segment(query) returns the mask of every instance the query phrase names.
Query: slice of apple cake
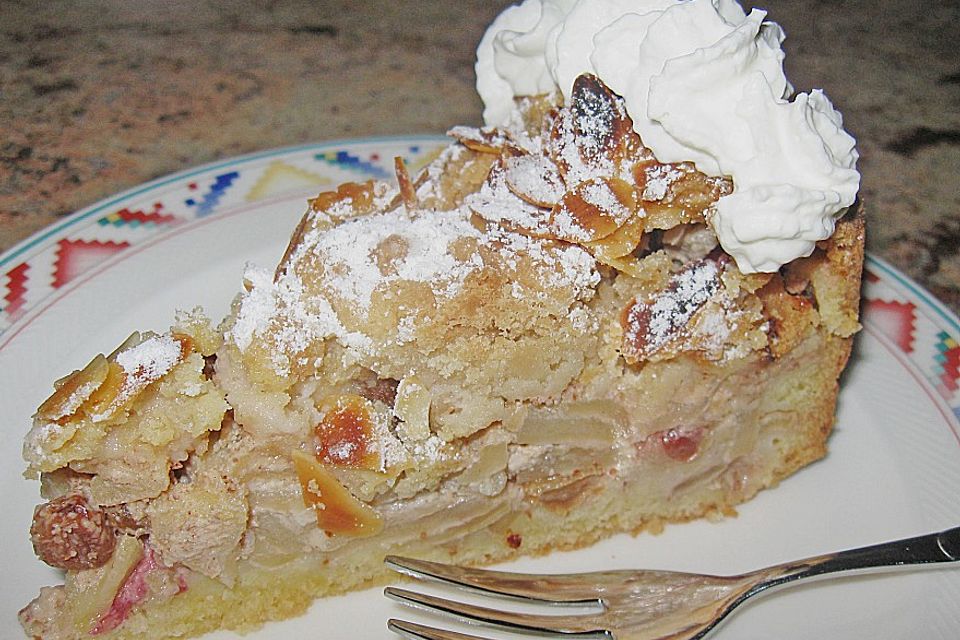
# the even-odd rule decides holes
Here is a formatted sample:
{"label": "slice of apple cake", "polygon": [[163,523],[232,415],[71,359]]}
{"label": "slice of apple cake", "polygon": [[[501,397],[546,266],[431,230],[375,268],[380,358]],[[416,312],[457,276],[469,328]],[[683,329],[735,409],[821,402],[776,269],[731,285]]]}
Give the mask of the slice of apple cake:
{"label": "slice of apple cake", "polygon": [[453,130],[456,142],[414,180],[397,162],[398,190],[379,183],[349,184],[313,199],[275,273],[251,268],[230,315],[216,331],[197,315],[183,315],[168,334],[139,336],[63,380],[38,411],[23,452],[48,501],[37,509],[31,533],[40,558],[66,571],[66,585],[47,588],[20,615],[28,636],[50,639],[180,637],[218,628],[242,629],[302,612],[313,598],[371,584],[383,578],[382,557],[389,552],[462,563],[485,563],[586,544],[618,531],[660,530],[664,523],[723,513],[823,454],[833,420],[838,381],[855,331],[863,240],[862,215],[851,210],[813,252],[774,273],[744,274],[721,248],[707,220],[713,204],[734,189],[730,179],[709,177],[687,163],[662,163],[641,143],[619,98],[594,76],[582,75],[563,107],[548,98],[522,100],[511,127]]}

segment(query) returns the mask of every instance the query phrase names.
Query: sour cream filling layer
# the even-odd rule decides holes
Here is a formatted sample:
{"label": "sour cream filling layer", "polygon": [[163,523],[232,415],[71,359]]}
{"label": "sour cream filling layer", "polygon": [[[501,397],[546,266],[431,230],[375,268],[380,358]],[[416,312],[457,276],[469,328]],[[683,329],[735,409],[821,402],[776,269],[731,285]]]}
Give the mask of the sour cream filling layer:
{"label": "sour cream filling layer", "polygon": [[484,119],[489,126],[507,124],[517,96],[560,91],[568,100],[576,77],[587,72],[595,74],[624,99],[637,132],[661,162],[693,162],[703,173],[732,176],[734,192],[720,199],[709,219],[725,251],[734,257],[743,273],[774,271],[791,260],[811,254],[816,242],[832,236],[837,218],[855,201],[860,179],[854,139],[843,129],[842,118],[821,90],[795,94],[783,71],[783,31],[759,9],[746,14],[735,0],[529,0],[505,10],[488,29],[479,46],[476,66],[478,91],[485,104]]}

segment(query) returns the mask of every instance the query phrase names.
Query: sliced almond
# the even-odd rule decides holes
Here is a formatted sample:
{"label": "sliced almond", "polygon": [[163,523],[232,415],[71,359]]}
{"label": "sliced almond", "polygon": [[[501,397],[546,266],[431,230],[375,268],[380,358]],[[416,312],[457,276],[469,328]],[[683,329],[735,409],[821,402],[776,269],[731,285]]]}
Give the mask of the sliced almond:
{"label": "sliced almond", "polygon": [[702,216],[703,211],[724,195],[731,193],[733,189],[732,181],[727,178],[719,178],[708,176],[691,168],[684,172],[680,178],[670,186],[674,201],[685,209]]}
{"label": "sliced almond", "polygon": [[37,411],[37,417],[47,421],[58,421],[71,417],[106,380],[109,367],[107,359],[101,354],[96,356],[84,369],[76,371],[58,382],[56,391],[46,400],[41,404]]}
{"label": "sliced almond", "polygon": [[560,111],[554,123],[547,141],[548,153],[558,166],[568,184],[574,184],[594,177],[620,175],[623,168],[631,165],[638,154],[645,153],[621,98],[615,94],[595,76],[584,74],[575,80],[569,107]]}
{"label": "sliced almond", "polygon": [[643,273],[643,268],[642,261],[634,256],[630,255],[618,258],[604,256],[601,252],[593,255],[600,263],[610,267],[621,273],[637,278],[642,277]]}
{"label": "sliced almond", "polygon": [[470,201],[471,211],[483,219],[495,223],[509,229],[515,229],[536,237],[553,237],[549,227],[550,209],[533,205],[519,197],[508,186],[505,175],[505,158],[501,157],[492,165],[482,188]]}
{"label": "sliced almond", "polygon": [[586,162],[593,162],[599,157],[614,160],[625,157],[630,138],[637,137],[633,130],[633,123],[628,115],[623,100],[615,94],[598,78],[591,74],[582,74],[575,80],[571,97],[572,125],[576,133],[581,156]]}
{"label": "sliced almond", "polygon": [[431,395],[429,391],[419,380],[416,376],[412,375],[401,380],[398,386],[394,408],[394,412],[401,421],[398,427],[406,436],[409,440],[420,441],[427,439],[430,434],[429,416],[431,401]]}
{"label": "sliced almond", "polygon": [[657,293],[650,299],[636,299],[625,308],[621,316],[621,326],[623,330],[623,341],[621,349],[625,359],[631,363],[642,361],[681,338],[694,315],[721,287],[720,269],[715,261],[704,260],[689,265],[672,277],[666,289]]}
{"label": "sliced almond", "polygon": [[317,439],[316,454],[318,459],[326,464],[379,471],[382,465],[381,455],[374,449],[374,426],[372,418],[373,409],[369,400],[358,395],[344,394],[324,401],[325,412],[321,421],[313,428]]}
{"label": "sliced almond", "polygon": [[573,242],[585,242],[594,241],[607,237],[626,223],[637,212],[637,202],[634,190],[628,183],[617,178],[595,178],[578,184],[576,188],[566,193],[559,204],[551,212],[550,228],[559,238]]}
{"label": "sliced almond", "polygon": [[[375,186],[373,179],[362,183],[348,182],[338,186],[337,190],[324,192],[309,200],[310,207],[313,212],[323,212],[329,214],[336,219],[344,219],[368,213],[374,210]],[[336,204],[342,204],[343,206],[333,210]]]}
{"label": "sliced almond", "polygon": [[451,129],[446,133],[468,148],[479,153],[498,154],[504,150],[513,146],[501,130],[489,127],[477,128],[462,126],[458,126]]}
{"label": "sliced almond", "polygon": [[642,208],[645,214],[645,226],[648,231],[655,229],[667,230],[681,224],[685,224],[697,222],[703,222],[703,218],[691,215],[690,212],[677,205],[661,203],[642,202]]}
{"label": "sliced almond", "polygon": [[322,192],[314,198],[308,200],[309,208],[296,227],[274,273],[274,280],[278,281],[287,271],[290,266],[290,261],[295,253],[302,245],[310,232],[331,227],[334,223],[371,213],[376,209],[377,184],[372,179],[363,183],[349,182],[339,185],[335,191]]}
{"label": "sliced almond", "polygon": [[603,261],[612,260],[629,256],[638,246],[642,240],[645,226],[644,216],[641,211],[631,217],[613,233],[598,240],[582,243],[594,256],[599,258]]}
{"label": "sliced almond", "polygon": [[381,531],[384,525],[383,520],[376,511],[356,498],[339,482],[335,476],[312,456],[300,450],[294,450],[291,455],[301,487],[304,505],[315,511],[318,527],[332,535],[343,535],[353,537],[366,537],[375,535]]}
{"label": "sliced almond", "polygon": [[648,212],[648,229],[669,229],[679,224],[704,222],[707,211],[719,198],[732,192],[732,182],[726,178],[709,176],[700,172],[690,163],[677,163],[661,164],[656,162],[640,161],[632,167],[633,182],[637,185],[644,209]]}
{"label": "sliced almond", "polygon": [[503,163],[504,179],[509,189],[516,195],[527,203],[540,207],[550,208],[557,204],[563,196],[566,190],[566,186],[555,163],[547,157],[540,155],[527,154],[523,155],[505,157]]}
{"label": "sliced almond", "polygon": [[[169,336],[151,336],[140,342],[127,340],[123,347],[113,352],[109,360],[103,355],[96,356],[85,368],[66,377],[57,383],[55,392],[38,408],[37,417],[45,421],[62,423],[87,416],[97,420],[109,419],[125,406],[145,388],[165,375],[194,349],[191,337],[181,334]],[[147,364],[135,371],[126,371],[115,360],[124,353],[149,341],[171,339],[179,345],[179,354],[167,368],[158,369]]]}
{"label": "sliced almond", "polygon": [[[117,358],[108,363],[107,375],[103,382],[90,396],[79,410],[95,421],[107,420],[115,416],[128,407],[137,396],[153,383],[159,381],[193,351],[193,340],[184,334],[170,334],[172,335],[149,336],[138,344],[117,352],[112,357]],[[129,370],[120,365],[124,356],[138,349],[143,350],[145,359],[126,364]],[[177,351],[175,355],[157,360],[151,358],[155,355],[154,344],[159,349],[165,350],[176,347]]]}
{"label": "sliced almond", "polygon": [[408,211],[412,211],[418,209],[419,207],[415,188],[411,180],[405,163],[402,157],[398,156],[394,159],[396,175],[400,192],[401,199]]}
{"label": "sliced almond", "polygon": [[104,382],[90,397],[83,407],[84,412],[97,420],[109,419],[118,413],[121,408],[124,399],[132,399],[131,395],[122,393],[126,383],[127,376],[122,367],[115,362],[109,362],[108,367],[108,373]]}

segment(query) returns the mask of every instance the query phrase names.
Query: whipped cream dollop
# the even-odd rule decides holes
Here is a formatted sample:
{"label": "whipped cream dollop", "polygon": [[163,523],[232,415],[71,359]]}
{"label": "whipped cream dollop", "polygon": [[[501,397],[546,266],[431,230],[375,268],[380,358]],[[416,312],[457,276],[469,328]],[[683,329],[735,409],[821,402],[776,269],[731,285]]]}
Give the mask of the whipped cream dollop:
{"label": "whipped cream dollop", "polygon": [[832,236],[836,220],[855,200],[860,180],[854,139],[843,129],[842,118],[821,90],[795,94],[783,71],[782,29],[757,8],[746,14],[735,0],[528,0],[504,11],[490,26],[479,44],[476,67],[478,91],[485,104],[484,119],[489,126],[508,124],[516,96],[561,92],[569,100],[575,78],[583,73],[593,73],[624,98],[635,129],[660,162],[692,162],[706,174],[732,177],[735,191],[719,200],[709,218],[722,246],[744,273],[773,271],[796,258],[811,254],[816,242]]}

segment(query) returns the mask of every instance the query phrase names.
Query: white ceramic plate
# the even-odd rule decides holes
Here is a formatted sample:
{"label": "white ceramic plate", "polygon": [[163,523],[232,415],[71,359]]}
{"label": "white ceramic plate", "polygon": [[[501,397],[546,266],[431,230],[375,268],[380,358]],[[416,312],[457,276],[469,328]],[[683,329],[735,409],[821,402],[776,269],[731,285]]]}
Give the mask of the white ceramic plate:
{"label": "white ceramic plate", "polygon": [[[22,638],[15,614],[44,585],[59,582],[61,577],[34,558],[27,535],[33,506],[38,502],[38,485],[21,477],[20,443],[36,406],[50,393],[52,380],[85,364],[93,354],[111,350],[134,329],[165,330],[177,309],[203,305],[214,318],[222,315],[238,286],[245,261],[271,266],[282,254],[288,235],[304,209],[304,199],[326,186],[347,180],[388,177],[393,157],[401,154],[415,170],[443,145],[443,138],[417,137],[338,142],[278,150],[234,159],[158,180],[83,210],[0,255],[0,422],[6,439],[0,447],[0,483],[2,487],[0,613],[0,638]],[[622,567],[666,568],[719,573],[737,572],[784,560],[960,525],[960,394],[957,390],[960,334],[958,319],[914,284],[880,260],[870,258],[865,286],[864,325],[848,372],[844,375],[837,427],[828,456],[742,507],[738,518],[668,527],[662,535],[618,536],[589,549],[516,562],[523,570],[564,571]],[[859,576],[795,587],[766,596],[734,615],[715,637],[719,639],[907,638],[954,639],[960,636],[960,567],[944,566],[877,576]],[[305,617],[269,625],[245,638],[260,640],[298,638],[390,638],[384,623],[389,616],[417,618],[372,590],[318,602]],[[235,638],[234,634],[218,633],[210,637]]]}

